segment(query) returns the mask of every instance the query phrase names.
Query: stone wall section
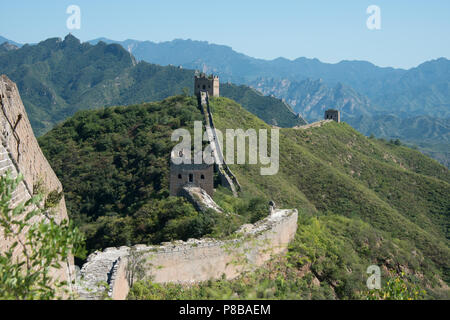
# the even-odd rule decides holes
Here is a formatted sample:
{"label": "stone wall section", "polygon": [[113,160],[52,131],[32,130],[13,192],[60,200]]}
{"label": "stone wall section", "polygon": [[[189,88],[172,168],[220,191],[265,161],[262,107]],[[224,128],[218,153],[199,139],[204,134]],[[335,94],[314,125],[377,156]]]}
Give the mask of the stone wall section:
{"label": "stone wall section", "polygon": [[[294,238],[297,228],[298,211],[293,209],[291,210],[276,210],[268,217],[254,224],[242,226],[236,233],[237,238],[228,240],[205,239],[190,239],[186,241],[176,241],[156,246],[137,245],[133,248],[143,256],[145,263],[146,277],[157,283],[165,283],[170,282],[187,284],[214,279],[218,279],[225,275],[226,279],[233,279],[240,275],[244,270],[260,266],[274,255],[279,254],[286,251],[289,242]],[[126,266],[129,257],[130,247],[121,247],[119,248],[109,248],[102,252],[97,251],[89,256],[87,263],[81,268],[81,278],[79,282],[79,294],[82,299],[99,299],[104,291],[98,283],[108,283],[109,287],[108,295],[115,299],[123,299],[127,296],[129,288],[127,277]]]}
{"label": "stone wall section", "polygon": [[308,124],[306,125],[293,127],[293,129],[300,129],[304,130],[317,127],[320,127],[324,125],[333,121],[334,120],[322,120]]}
{"label": "stone wall section", "polygon": [[[33,194],[38,183],[47,193],[55,190],[62,193],[62,185],[55,174],[42,152],[35,137],[16,84],[3,74],[0,77],[0,174],[4,175],[9,169],[15,178],[20,172],[24,178],[15,192],[12,204],[14,206],[21,202],[28,200]],[[73,258],[70,258],[65,264],[63,269],[54,271],[54,275],[58,277],[62,280],[66,280],[70,279],[70,270],[73,266]],[[68,218],[65,203],[64,196],[60,202],[54,209],[56,212],[56,221],[60,221]],[[0,250],[4,250],[8,248],[10,244],[0,235]]]}
{"label": "stone wall section", "polygon": [[[1,141],[3,146],[9,155],[10,159],[14,164],[18,170],[24,177],[24,182],[29,192],[33,194],[33,189],[36,184],[41,181],[45,189],[49,192],[55,190],[62,191],[62,185],[43,154],[35,137],[22,102],[16,85],[3,74],[0,78],[0,107]],[[64,198],[60,203],[57,209],[59,218],[62,219],[67,218],[67,213]]]}
{"label": "stone wall section", "polygon": [[236,177],[226,163],[223,154],[222,147],[217,139],[217,135],[211,110],[209,102],[209,96],[207,92],[201,92],[199,98],[199,106],[204,116],[205,120],[205,127],[211,149],[214,155],[215,164],[219,173],[221,181],[221,184],[225,187],[230,189],[235,197],[237,197],[241,187]]}
{"label": "stone wall section", "polygon": [[[9,171],[14,179],[19,175],[17,169],[9,155],[6,148],[2,145],[0,145],[0,175],[4,175]],[[11,203],[11,207],[15,207],[20,203],[28,200],[32,197],[23,180],[13,193],[13,197]],[[0,233],[0,252],[3,252],[9,249],[13,241],[2,238],[2,236]],[[20,248],[19,246],[14,250],[14,255],[20,254]]]}

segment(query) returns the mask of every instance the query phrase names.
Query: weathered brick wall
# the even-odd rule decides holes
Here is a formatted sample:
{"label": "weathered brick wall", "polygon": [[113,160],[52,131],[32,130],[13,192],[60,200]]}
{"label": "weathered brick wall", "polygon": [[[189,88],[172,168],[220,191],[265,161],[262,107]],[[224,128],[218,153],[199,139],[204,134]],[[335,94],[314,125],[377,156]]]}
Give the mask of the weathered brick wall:
{"label": "weathered brick wall", "polygon": [[[8,170],[14,178],[17,177],[18,173],[17,169],[4,146],[0,144],[0,175],[4,175]],[[11,207],[15,207],[19,203],[26,201],[31,198],[31,194],[28,190],[24,182],[22,181],[13,193]],[[13,241],[4,239],[0,236],[0,252],[3,252],[9,249]],[[15,254],[19,254],[20,248],[16,246]]]}
{"label": "weathered brick wall", "polygon": [[[2,144],[0,146],[0,175],[4,175],[8,171],[10,171],[13,177],[17,177],[18,173],[15,166],[14,166],[13,162],[9,156],[9,154]],[[17,188],[13,193],[12,206],[16,206],[17,204],[27,200],[32,197],[23,181]]]}
{"label": "weathered brick wall", "polygon": [[[44,187],[49,191],[55,190],[62,191],[62,186],[42,152],[35,137],[22,102],[16,85],[3,74],[0,78],[0,89],[1,109],[0,116],[2,145],[6,148],[12,160],[18,169],[23,175],[26,186],[32,192],[35,184],[41,179]],[[67,214],[65,206],[65,201],[61,201],[58,213],[61,218],[67,218]]]}
{"label": "weathered brick wall", "polygon": [[[15,177],[19,173],[23,174],[24,179],[16,191],[13,200],[13,205],[28,199],[33,193],[35,186],[40,182],[42,187],[47,193],[54,190],[61,192],[62,186],[42,152],[35,137],[16,85],[4,75],[0,75],[0,174],[5,174],[7,170],[11,170]],[[57,222],[68,218],[65,203],[64,196],[55,209]],[[62,279],[67,280],[69,276],[66,269],[54,273]],[[0,250],[5,250],[9,244],[5,239],[2,239],[0,234]],[[73,259],[67,262],[68,267],[73,265]]]}

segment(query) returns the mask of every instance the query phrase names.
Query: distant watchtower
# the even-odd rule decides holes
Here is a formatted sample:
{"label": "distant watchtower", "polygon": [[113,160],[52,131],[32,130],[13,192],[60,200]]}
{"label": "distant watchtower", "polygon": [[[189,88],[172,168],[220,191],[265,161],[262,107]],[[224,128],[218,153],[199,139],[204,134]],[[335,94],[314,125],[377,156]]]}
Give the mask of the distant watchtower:
{"label": "distant watchtower", "polygon": [[325,120],[333,120],[339,123],[340,121],[340,111],[334,109],[330,109],[325,111]]}
{"label": "distant watchtower", "polygon": [[215,75],[211,75],[207,76],[204,72],[199,75],[195,75],[195,81],[194,94],[198,97],[200,94],[200,92],[207,92],[210,97],[219,97],[219,77]]}

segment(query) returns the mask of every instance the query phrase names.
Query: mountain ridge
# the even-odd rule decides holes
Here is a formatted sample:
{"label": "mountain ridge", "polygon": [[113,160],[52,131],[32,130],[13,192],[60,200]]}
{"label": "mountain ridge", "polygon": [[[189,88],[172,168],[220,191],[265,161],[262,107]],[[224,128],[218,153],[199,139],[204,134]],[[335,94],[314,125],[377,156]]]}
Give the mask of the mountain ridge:
{"label": "mountain ridge", "polygon": [[[446,101],[450,98],[448,73],[450,61],[442,57],[423,62],[417,66],[409,69],[386,67],[379,67],[367,61],[353,60],[343,60],[337,63],[326,63],[319,60],[302,57],[291,60],[284,58],[269,60],[254,58],[235,51],[230,46],[218,45],[204,41],[184,40],[178,39],[164,42],[138,41],[134,40],[116,41],[107,39],[111,43],[122,43],[126,47],[132,44],[133,52],[137,59],[162,65],[177,65],[206,72],[219,74],[223,80],[241,84],[249,85],[258,78],[270,78],[278,80],[299,81],[310,78],[317,79],[321,78],[329,85],[335,85],[339,82],[351,87],[359,93],[365,95],[380,107],[386,110],[398,110],[399,115],[413,111],[418,115],[423,114],[448,116],[448,106]],[[431,68],[433,72],[432,78],[424,78]],[[424,86],[420,95],[414,94],[420,86]],[[447,86],[438,83],[443,81]],[[90,40],[94,43],[99,40]],[[444,104],[445,108],[438,107]],[[440,66],[432,68],[435,64]],[[446,70],[441,70],[443,65]],[[421,108],[416,106],[421,103]],[[442,74],[440,78],[435,77]]]}
{"label": "mountain ridge", "polygon": [[[424,139],[415,133],[416,119],[423,118],[428,131],[440,132],[444,135],[448,135],[447,126],[442,125],[449,118],[450,82],[447,76],[450,72],[450,63],[446,58],[440,58],[425,62],[412,69],[380,68],[369,62],[344,60],[336,64],[325,64],[316,59],[298,58],[294,60],[278,58],[260,77],[255,74],[266,61],[255,59],[233,51],[231,47],[211,44],[205,41],[184,40],[179,39],[160,43],[146,41],[146,45],[153,48],[150,53],[155,59],[150,59],[162,64],[183,65],[183,69],[190,67],[221,75],[221,81],[224,86],[236,68],[242,75],[254,74],[242,82],[257,89],[262,92],[280,98],[283,102],[276,102],[276,109],[283,113],[283,120],[274,118],[270,111],[259,113],[260,117],[274,125],[282,123],[286,126],[302,125],[289,113],[289,107],[284,106],[284,101],[292,105],[294,111],[311,121],[322,120],[324,108],[342,108],[343,120],[347,122],[366,135],[374,134],[378,137],[389,139],[400,139],[409,145],[418,146],[420,150],[434,157],[447,166],[450,162],[450,158],[447,151],[449,146],[442,136],[431,133]],[[137,93],[141,100],[137,99],[126,93],[127,99],[119,99],[112,96],[122,94],[110,84],[116,82],[119,87],[124,88],[131,85],[131,90],[143,91],[145,87],[134,81],[134,75],[125,73],[119,80],[103,84],[109,89],[107,94],[103,88],[99,89],[104,97],[95,99],[90,107],[97,107],[96,101],[104,99],[105,105],[137,103],[148,99],[144,93]],[[147,48],[138,48],[141,42],[134,40],[127,40],[122,43],[125,50],[131,49],[132,53],[137,54],[137,60],[143,60]],[[45,119],[38,129],[38,134],[48,130],[50,119]],[[156,100],[181,92],[181,87],[164,95],[154,96]],[[305,86],[309,81],[313,82],[322,79],[319,90],[311,86]],[[26,101],[30,108],[41,109],[45,106],[35,107],[33,101]],[[120,42],[102,38],[103,43],[120,44]],[[231,97],[241,103],[243,102],[235,94]],[[281,66],[281,70],[273,69],[273,64]],[[399,120],[391,121],[388,115],[393,116]],[[289,71],[301,77],[289,76]],[[42,92],[53,91],[46,88],[41,88]],[[241,62],[246,64],[244,68],[239,67]],[[365,83],[365,88],[360,89],[361,83]],[[252,110],[261,111],[254,105]],[[42,86],[43,80],[38,80],[42,83],[33,86]],[[342,85],[341,90],[336,90],[338,85]],[[191,88],[191,84],[186,84],[186,88]],[[259,98],[254,94],[254,102]],[[158,90],[165,90],[161,85]],[[98,39],[90,42],[98,43]],[[67,106],[73,109],[77,106]],[[301,78],[308,75],[313,77]],[[393,126],[388,127],[386,122]],[[190,61],[186,66],[185,61]],[[290,84],[286,89],[286,83]]]}
{"label": "mountain ridge", "polygon": [[[50,38],[35,45],[26,44],[17,50],[6,52],[0,55],[0,73],[5,73],[18,84],[34,130],[39,135],[47,131],[55,124],[74,114],[76,110],[115,105],[125,105],[158,100],[181,93],[187,87],[187,93],[192,92],[194,75],[194,70],[176,67],[154,65],[142,61],[138,63],[134,57],[119,44],[100,42],[94,46],[88,43],[84,43],[69,33],[65,38]],[[261,117],[273,124],[282,124],[288,126],[303,124],[304,120],[291,113],[284,103],[269,97],[261,97],[251,92],[251,87],[242,91],[242,98],[246,97],[247,105]],[[264,101],[265,108],[256,108],[253,100]],[[232,93],[238,87],[230,87],[227,91]],[[276,114],[275,110],[280,110],[280,114]],[[272,114],[269,118],[265,113]],[[240,99],[234,94],[234,99]]]}
{"label": "mountain ridge", "polygon": [[1,36],[0,34],[0,44],[2,44],[6,42],[7,42],[18,47],[20,47],[23,45],[14,41]]}

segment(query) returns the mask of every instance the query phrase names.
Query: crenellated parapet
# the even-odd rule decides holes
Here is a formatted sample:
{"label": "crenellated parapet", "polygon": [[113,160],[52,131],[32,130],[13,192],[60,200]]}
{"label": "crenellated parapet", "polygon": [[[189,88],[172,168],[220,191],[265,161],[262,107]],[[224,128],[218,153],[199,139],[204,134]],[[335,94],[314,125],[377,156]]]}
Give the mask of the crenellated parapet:
{"label": "crenellated parapet", "polygon": [[199,97],[201,92],[207,92],[210,97],[219,97],[220,95],[220,84],[219,77],[216,75],[209,75],[209,76],[203,73],[200,74],[195,76],[194,90],[194,94],[198,97]]}

